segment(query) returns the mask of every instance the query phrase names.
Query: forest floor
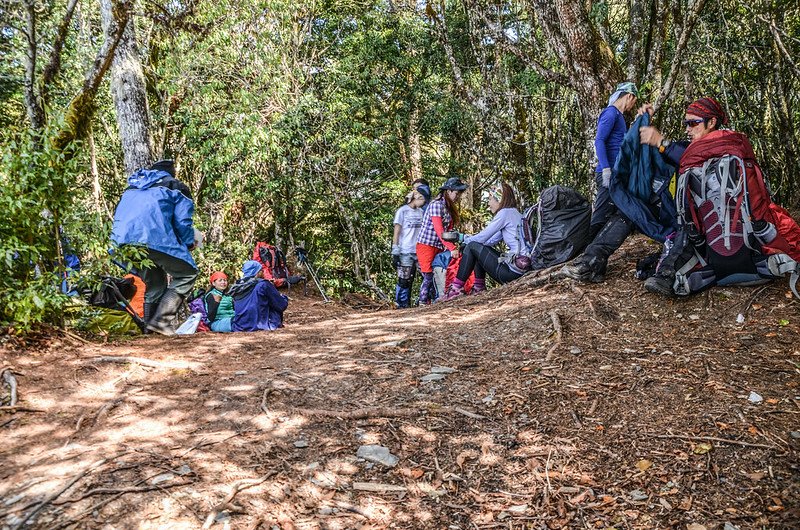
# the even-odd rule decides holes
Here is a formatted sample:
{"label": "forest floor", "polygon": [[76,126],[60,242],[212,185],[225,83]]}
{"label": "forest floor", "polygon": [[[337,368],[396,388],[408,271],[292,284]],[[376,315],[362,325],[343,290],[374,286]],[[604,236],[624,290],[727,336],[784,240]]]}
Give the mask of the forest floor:
{"label": "forest floor", "polygon": [[[292,294],[285,328],[272,333],[208,334],[174,338],[150,336],[104,344],[64,336],[18,348],[7,340],[1,362],[16,372],[22,409],[0,413],[0,528],[192,528],[305,529],[666,528],[703,529],[800,528],[800,303],[789,296],[786,280],[755,288],[718,288],[682,301],[651,296],[632,276],[636,260],[654,249],[636,237],[612,258],[607,283],[587,286],[563,279],[539,285],[531,276],[489,292],[423,308],[400,310],[357,308]],[[375,463],[359,457],[359,447],[372,444],[385,446],[397,462]]]}

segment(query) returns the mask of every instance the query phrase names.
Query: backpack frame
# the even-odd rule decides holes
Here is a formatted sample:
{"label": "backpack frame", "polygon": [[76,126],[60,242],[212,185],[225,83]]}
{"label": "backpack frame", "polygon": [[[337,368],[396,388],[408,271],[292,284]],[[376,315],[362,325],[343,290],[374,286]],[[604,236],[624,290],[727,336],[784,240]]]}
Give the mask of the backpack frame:
{"label": "backpack frame", "polygon": [[771,202],[769,186],[755,162],[731,154],[708,158],[701,166],[689,167],[678,178],[676,193],[679,227],[683,232],[693,234],[689,239],[694,252],[675,274],[674,291],[679,295],[686,295],[704,290],[714,285],[754,285],[782,277],[791,272],[790,289],[800,298],[796,287],[799,266],[793,258],[779,251],[770,252],[768,246],[779,236],[776,227],[768,220],[754,219],[751,191],[761,194],[763,199]]}

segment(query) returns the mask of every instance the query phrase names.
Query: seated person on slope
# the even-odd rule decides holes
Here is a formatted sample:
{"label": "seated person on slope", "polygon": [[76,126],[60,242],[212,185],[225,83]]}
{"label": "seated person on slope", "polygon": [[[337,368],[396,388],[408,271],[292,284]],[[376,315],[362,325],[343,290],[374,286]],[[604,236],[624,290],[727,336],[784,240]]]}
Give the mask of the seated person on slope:
{"label": "seated person on slope", "polygon": [[288,298],[284,295],[280,294],[272,283],[257,276],[262,271],[262,266],[258,261],[250,260],[244,263],[242,267],[243,277],[230,288],[229,294],[233,298],[235,315],[232,322],[232,331],[246,331],[275,330],[282,326],[283,320],[283,314],[288,305]]}
{"label": "seated person on slope", "polygon": [[211,331],[218,332],[231,332],[234,314],[233,298],[226,292],[228,285],[228,277],[224,272],[216,271],[210,275],[210,282],[212,287],[203,298],[208,320],[210,324]]}
{"label": "seated person on slope", "polygon": [[[487,274],[501,284],[517,279],[524,274],[525,270],[516,267],[512,259],[520,250],[519,231],[522,216],[517,207],[517,202],[512,189],[507,183],[493,187],[489,190],[488,205],[494,216],[492,220],[482,232],[472,236],[464,236],[465,245],[456,277],[453,281],[444,300],[449,300],[464,294],[464,284],[474,270],[475,278],[472,293],[477,293],[485,290],[485,279]],[[503,240],[509,249],[507,254],[502,255],[493,247]]]}

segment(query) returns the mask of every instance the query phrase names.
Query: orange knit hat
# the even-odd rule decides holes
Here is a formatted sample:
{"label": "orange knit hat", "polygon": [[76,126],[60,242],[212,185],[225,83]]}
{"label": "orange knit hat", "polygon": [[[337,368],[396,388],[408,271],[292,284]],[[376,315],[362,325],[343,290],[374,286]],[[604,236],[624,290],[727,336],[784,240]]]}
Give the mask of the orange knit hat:
{"label": "orange knit hat", "polygon": [[220,271],[216,271],[211,274],[210,279],[210,283],[214,284],[213,283],[217,280],[220,279],[228,279],[228,277],[224,272]]}

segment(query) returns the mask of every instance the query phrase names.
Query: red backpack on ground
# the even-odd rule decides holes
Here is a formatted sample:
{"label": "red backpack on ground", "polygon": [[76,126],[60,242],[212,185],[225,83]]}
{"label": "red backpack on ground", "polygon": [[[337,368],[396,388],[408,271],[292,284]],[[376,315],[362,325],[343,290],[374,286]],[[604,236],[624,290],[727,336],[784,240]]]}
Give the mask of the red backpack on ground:
{"label": "red backpack on ground", "polygon": [[679,224],[690,229],[696,234],[695,259],[683,266],[677,274],[674,289],[677,294],[689,294],[717,284],[738,284],[779,277],[791,272],[791,288],[795,291],[800,259],[800,228],[785,209],[772,202],[770,191],[755,157],[751,144],[745,135],[734,131],[720,130],[690,144],[682,156],[676,196]]}
{"label": "red backpack on ground", "polygon": [[287,283],[289,276],[289,272],[286,263],[285,256],[281,250],[275,246],[264,242],[257,242],[253,252],[252,259],[262,264],[262,270],[261,274],[263,278],[271,282],[277,287],[281,287]]}

